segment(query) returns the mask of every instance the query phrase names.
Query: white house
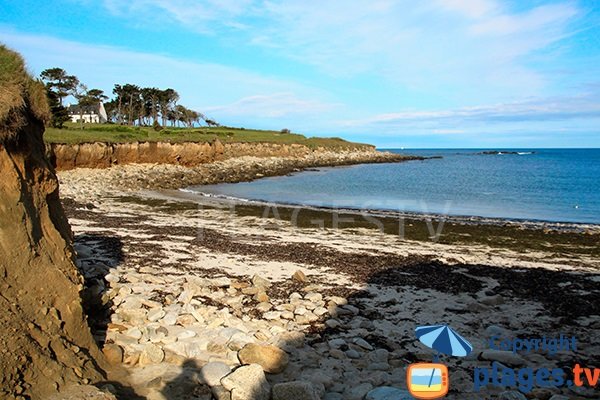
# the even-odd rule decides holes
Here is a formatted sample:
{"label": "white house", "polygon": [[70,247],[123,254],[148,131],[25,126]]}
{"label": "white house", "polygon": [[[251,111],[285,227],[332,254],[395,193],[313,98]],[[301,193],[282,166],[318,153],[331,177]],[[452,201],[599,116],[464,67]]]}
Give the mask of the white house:
{"label": "white house", "polygon": [[82,119],[84,123],[104,123],[108,120],[106,111],[102,102],[100,102],[95,106],[89,106],[83,107],[83,110],[80,109],[79,105],[69,105],[68,110],[69,116],[74,123],[78,122]]}

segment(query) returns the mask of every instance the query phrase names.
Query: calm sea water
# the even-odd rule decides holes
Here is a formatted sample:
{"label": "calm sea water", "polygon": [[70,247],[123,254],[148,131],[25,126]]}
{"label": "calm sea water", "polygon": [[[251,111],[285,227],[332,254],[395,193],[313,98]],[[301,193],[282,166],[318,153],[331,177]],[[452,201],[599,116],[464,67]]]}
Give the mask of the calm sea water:
{"label": "calm sea water", "polygon": [[394,152],[426,156],[442,156],[442,159],[385,164],[367,164],[347,167],[325,168],[314,171],[307,171],[283,177],[264,178],[253,182],[202,186],[189,189],[207,194],[244,199],[327,207],[361,208],[483,217],[600,224],[600,149],[518,149],[519,154],[487,155],[480,154],[483,150],[390,150]]}

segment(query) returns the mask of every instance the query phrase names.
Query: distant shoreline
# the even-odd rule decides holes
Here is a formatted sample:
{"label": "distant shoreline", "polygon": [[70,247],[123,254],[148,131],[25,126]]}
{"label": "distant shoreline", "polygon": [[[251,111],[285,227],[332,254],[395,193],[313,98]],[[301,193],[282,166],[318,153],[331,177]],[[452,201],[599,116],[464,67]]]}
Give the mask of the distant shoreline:
{"label": "distant shoreline", "polygon": [[[600,224],[537,219],[490,217],[471,215],[451,214],[431,213],[372,208],[365,209],[350,207],[336,207],[284,202],[276,202],[258,199],[252,199],[238,198],[188,190],[185,188],[181,188],[176,191],[171,190],[155,192],[160,195],[165,194],[172,198],[178,198],[194,201],[194,196],[197,201],[200,196],[202,200],[209,199],[218,203],[228,204],[233,203],[241,205],[263,207],[269,205],[273,205],[284,208],[296,209],[296,208],[327,212],[335,212],[360,215],[366,213],[370,216],[397,219],[401,218],[422,220],[431,219],[436,221],[443,220],[450,222],[471,225],[517,226],[532,229],[549,229],[567,232],[583,232],[588,229],[600,231]],[[326,169],[335,167],[322,167]]]}

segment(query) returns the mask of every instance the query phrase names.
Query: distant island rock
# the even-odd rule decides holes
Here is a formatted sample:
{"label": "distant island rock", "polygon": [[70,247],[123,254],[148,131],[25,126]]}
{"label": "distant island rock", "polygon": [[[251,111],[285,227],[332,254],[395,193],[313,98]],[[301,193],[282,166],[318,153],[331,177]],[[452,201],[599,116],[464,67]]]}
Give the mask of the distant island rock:
{"label": "distant island rock", "polygon": [[534,154],[537,152],[533,151],[521,151],[523,152],[517,151],[502,151],[494,150],[492,151],[485,151],[477,153],[475,154],[482,155],[521,155]]}

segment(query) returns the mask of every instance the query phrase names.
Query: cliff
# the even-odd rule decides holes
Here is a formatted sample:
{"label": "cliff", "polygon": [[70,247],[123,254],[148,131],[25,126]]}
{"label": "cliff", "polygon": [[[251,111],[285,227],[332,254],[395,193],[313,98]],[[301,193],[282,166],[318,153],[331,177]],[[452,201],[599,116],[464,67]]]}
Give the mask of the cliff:
{"label": "cliff", "polygon": [[0,310],[0,398],[44,398],[68,385],[93,382],[103,379],[103,358],[91,335],[81,303],[82,279],[74,263],[71,232],[60,202],[56,175],[45,155],[43,138],[44,122],[49,116],[44,87],[29,76],[19,55],[0,45],[0,184]]}
{"label": "cliff", "polygon": [[[330,153],[333,149],[320,147],[313,149],[301,144],[253,143],[222,143],[217,140],[211,143],[186,142],[180,143],[158,142],[108,143],[61,144],[53,143],[48,145],[48,154],[58,170],[69,170],[77,167],[88,168],[105,168],[115,165],[150,163],[180,165],[188,167],[232,158],[248,156],[263,157],[285,157],[300,158],[313,154]],[[369,146],[363,146],[359,149],[340,150],[341,153],[353,152],[374,153],[376,148]]]}

